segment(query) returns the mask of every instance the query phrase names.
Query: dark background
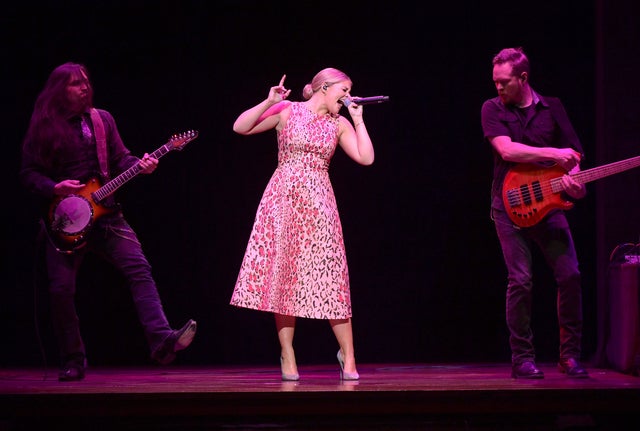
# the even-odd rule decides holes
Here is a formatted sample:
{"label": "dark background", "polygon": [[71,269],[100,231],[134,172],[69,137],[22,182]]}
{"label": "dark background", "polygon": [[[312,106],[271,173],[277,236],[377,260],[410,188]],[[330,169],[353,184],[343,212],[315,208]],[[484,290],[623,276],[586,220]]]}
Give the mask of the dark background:
{"label": "dark background", "polygon": [[[99,1],[13,2],[1,12],[2,79],[7,93],[2,98],[2,182],[5,195],[2,216],[1,318],[3,338],[0,365],[39,365],[57,361],[46,302],[46,290],[38,277],[37,213],[17,181],[20,146],[36,97],[53,67],[72,60],[88,65],[95,90],[95,105],[114,114],[125,143],[136,156],[159,148],[173,134],[195,129],[200,136],[181,151],[166,154],[154,175],[137,177],[118,191],[128,219],[137,232],[151,263],[168,318],[175,328],[194,317],[200,326],[194,343],[176,359],[181,364],[277,364],[279,349],[272,315],[228,305],[261,194],[276,165],[275,131],[245,138],[231,131],[237,114],[264,99],[284,73],[291,100],[301,100],[301,89],[320,69],[333,65],[353,78],[353,96],[389,95],[389,103],[365,107],[365,119],[376,150],[376,162],[370,167],[359,166],[338,149],[332,163],[331,174],[343,223],[351,277],[355,344],[359,362],[473,362],[510,360],[504,314],[506,273],[489,213],[489,191],[492,167],[491,149],[482,139],[479,112],[484,100],[496,95],[491,78],[491,59],[502,47],[523,46],[532,63],[531,83],[539,93],[561,97],[586,151],[585,169],[637,155],[638,8],[632,0],[606,5],[604,0],[543,0],[535,2],[452,1],[418,6],[411,2]],[[630,171],[589,185],[589,195],[569,212],[584,277],[584,359],[593,358],[601,341],[602,297],[610,251],[619,243],[639,241],[637,197],[638,172]],[[107,365],[152,363],[124,281],[102,261],[88,256],[80,276],[78,306],[90,363]],[[539,361],[555,361],[558,353],[554,282],[543,263],[538,260],[533,321]],[[299,365],[334,361],[337,345],[327,322],[300,319],[295,342]]]}

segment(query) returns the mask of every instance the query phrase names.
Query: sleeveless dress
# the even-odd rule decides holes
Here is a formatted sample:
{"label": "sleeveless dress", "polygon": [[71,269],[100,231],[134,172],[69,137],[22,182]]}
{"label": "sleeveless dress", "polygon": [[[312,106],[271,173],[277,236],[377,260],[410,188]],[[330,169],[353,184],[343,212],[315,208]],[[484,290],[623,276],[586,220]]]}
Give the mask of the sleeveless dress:
{"label": "sleeveless dress", "polygon": [[278,165],[267,185],[260,202],[230,304],[234,306],[306,318],[327,319],[340,319],[352,317],[349,280],[342,228],[335,197],[328,170],[338,142],[338,119],[328,114],[320,115],[311,111],[301,102],[292,102],[290,115],[285,126],[278,134]]}

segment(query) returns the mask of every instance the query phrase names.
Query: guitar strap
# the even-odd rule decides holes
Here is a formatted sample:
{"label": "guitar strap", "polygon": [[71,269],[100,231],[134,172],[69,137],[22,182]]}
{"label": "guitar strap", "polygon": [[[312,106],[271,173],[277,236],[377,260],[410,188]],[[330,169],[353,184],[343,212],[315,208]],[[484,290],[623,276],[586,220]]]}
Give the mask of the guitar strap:
{"label": "guitar strap", "polygon": [[558,98],[545,98],[550,107],[552,115],[563,134],[565,139],[570,143],[572,147],[584,157],[584,151],[573,127],[564,108]]}
{"label": "guitar strap", "polygon": [[98,112],[95,108],[91,108],[90,113],[94,129],[97,147],[97,153],[99,161],[101,173],[104,179],[109,178],[108,173],[108,167],[106,147],[106,139],[104,129],[104,125],[102,120]]}

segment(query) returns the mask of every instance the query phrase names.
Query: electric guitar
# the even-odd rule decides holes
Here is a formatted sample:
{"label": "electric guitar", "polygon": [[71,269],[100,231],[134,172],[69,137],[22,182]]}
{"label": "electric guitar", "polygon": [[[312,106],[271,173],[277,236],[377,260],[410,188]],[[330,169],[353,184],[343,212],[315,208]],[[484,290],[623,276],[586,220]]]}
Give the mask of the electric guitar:
{"label": "electric guitar", "polygon": [[[80,191],[72,194],[56,197],[51,203],[48,210],[46,224],[49,235],[58,251],[65,253],[72,253],[86,244],[86,238],[96,220],[108,213],[112,213],[116,209],[103,206],[101,202],[130,180],[139,174],[141,170],[138,162],[102,186],[100,179],[95,177],[88,180]],[[194,130],[174,135],[166,143],[149,155],[158,159],[173,150],[182,150],[187,144],[198,136],[198,132]]]}
{"label": "electric guitar", "polygon": [[[558,208],[565,210],[570,209],[575,205],[562,195],[563,189],[560,179],[568,172],[556,165],[545,168],[531,164],[522,164],[514,167],[507,173],[503,182],[502,197],[507,213],[514,224],[521,227],[529,227],[535,225],[553,209]],[[583,184],[634,168],[640,166],[640,156],[627,159],[578,172],[570,175],[576,182]]]}

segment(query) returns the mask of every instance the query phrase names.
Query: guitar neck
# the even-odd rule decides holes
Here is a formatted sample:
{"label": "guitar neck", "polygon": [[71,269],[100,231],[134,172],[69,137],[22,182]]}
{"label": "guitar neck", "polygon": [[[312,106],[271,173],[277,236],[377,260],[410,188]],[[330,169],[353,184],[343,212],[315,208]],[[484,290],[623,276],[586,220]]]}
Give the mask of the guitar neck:
{"label": "guitar neck", "polygon": [[581,171],[571,176],[578,182],[583,184],[634,168],[640,166],[640,156],[630,158],[593,168]]}
{"label": "guitar neck", "polygon": [[[94,199],[99,202],[115,192],[119,188],[130,180],[137,176],[141,171],[139,163],[135,163],[135,164],[105,184],[93,193]],[[163,145],[150,154],[151,157],[159,159],[173,149],[171,144],[168,143]]]}

